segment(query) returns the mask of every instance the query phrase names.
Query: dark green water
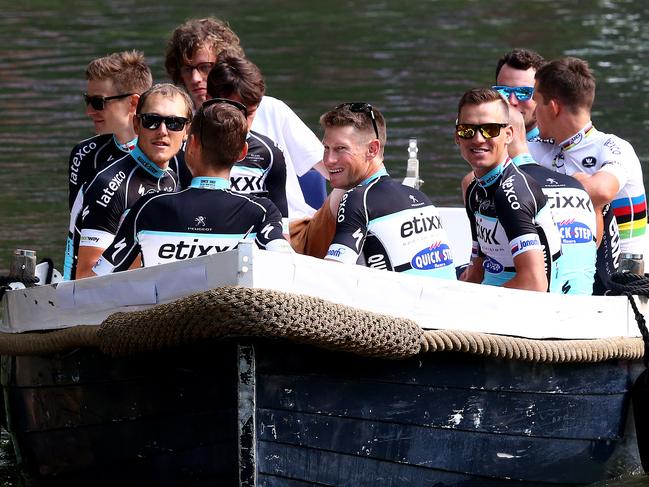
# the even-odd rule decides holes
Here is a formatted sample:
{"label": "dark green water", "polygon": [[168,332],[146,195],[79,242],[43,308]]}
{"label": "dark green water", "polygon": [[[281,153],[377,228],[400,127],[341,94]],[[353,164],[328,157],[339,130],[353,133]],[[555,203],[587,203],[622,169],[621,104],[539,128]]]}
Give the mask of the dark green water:
{"label": "dark green water", "polygon": [[[67,157],[77,141],[92,135],[92,126],[85,116],[80,94],[86,86],[82,75],[88,60],[115,51],[136,48],[145,51],[157,81],[166,81],[162,59],[166,40],[175,26],[189,17],[212,15],[228,20],[240,37],[249,57],[262,68],[269,94],[287,102],[318,135],[318,115],[341,101],[366,100],[381,108],[388,121],[387,163],[392,175],[403,176],[408,137],[418,137],[425,191],[440,205],[460,205],[459,180],[468,170],[451,138],[457,101],[468,88],[492,84],[496,59],[511,47],[530,47],[550,59],[564,54],[587,58],[599,82],[593,118],[598,128],[630,140],[642,161],[649,161],[649,30],[649,3],[641,1],[499,1],[384,1],[332,0],[325,2],[243,0],[202,2],[137,0],[52,2],[43,0],[0,2],[0,252],[0,275],[7,273],[10,252],[16,247],[37,249],[39,257],[50,256],[61,269],[67,225]],[[644,478],[609,485],[649,485]]]}

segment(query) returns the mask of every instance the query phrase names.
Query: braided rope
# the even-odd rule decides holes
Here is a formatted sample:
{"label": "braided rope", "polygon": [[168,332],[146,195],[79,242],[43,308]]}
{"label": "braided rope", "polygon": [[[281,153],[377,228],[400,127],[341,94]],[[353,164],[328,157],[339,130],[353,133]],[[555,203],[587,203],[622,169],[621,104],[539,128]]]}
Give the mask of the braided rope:
{"label": "braided rope", "polygon": [[112,314],[99,326],[79,326],[57,331],[20,334],[0,334],[0,355],[42,355],[80,347],[98,347],[105,353],[112,355],[128,355],[199,343],[209,339],[236,336],[255,336],[288,339],[295,342],[367,356],[395,359],[407,358],[422,352],[437,352],[448,351],[477,354],[500,358],[540,362],[595,362],[613,359],[635,360],[642,358],[644,350],[642,338],[611,338],[588,340],[538,340],[453,330],[423,330],[413,321],[364,311],[312,297],[261,289],[224,287],[187,297],[143,311]]}
{"label": "braided rope", "polygon": [[424,330],[422,338],[422,352],[436,352],[449,351],[470,353],[493,357],[525,361],[558,363],[573,362],[599,362],[612,359],[637,360],[643,357],[644,351],[644,344],[641,338],[614,337],[610,338],[581,340],[538,340],[453,330]]}

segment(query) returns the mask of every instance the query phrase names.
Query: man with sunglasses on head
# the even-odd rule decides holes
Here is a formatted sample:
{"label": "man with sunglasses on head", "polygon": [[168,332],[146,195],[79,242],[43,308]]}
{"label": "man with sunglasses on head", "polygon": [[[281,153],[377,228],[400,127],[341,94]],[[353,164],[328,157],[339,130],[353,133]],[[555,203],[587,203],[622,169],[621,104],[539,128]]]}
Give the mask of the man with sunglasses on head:
{"label": "man with sunglasses on head", "polygon": [[176,191],[178,183],[177,175],[169,167],[169,162],[180,149],[186,137],[187,126],[192,116],[191,100],[184,91],[171,84],[158,84],[143,93],[138,101],[134,126],[138,138],[137,145],[131,152],[98,173],[84,193],[83,208],[79,218],[80,240],[75,278],[81,278],[91,276],[91,268],[112,241],[122,220],[131,207],[143,196],[154,193]]}
{"label": "man with sunglasses on head", "polygon": [[[190,94],[197,108],[207,97],[207,78],[220,52],[225,50],[240,57],[245,57],[237,36],[226,23],[213,17],[201,19],[190,19],[175,29],[168,42],[166,50],[165,67],[168,74],[174,83],[184,87]],[[313,168],[326,178],[328,174],[322,165],[322,145],[315,135],[293,111],[288,105],[278,99],[264,95],[257,108],[251,129],[269,138],[283,150],[289,174],[294,173],[299,177],[304,176]],[[310,217],[316,210],[309,205],[296,209],[295,217]],[[314,177],[324,183],[316,174],[310,173]]]}
{"label": "man with sunglasses on head", "polygon": [[335,235],[326,255],[326,259],[349,264],[361,264],[373,268],[438,278],[455,279],[455,271],[446,233],[442,226],[439,214],[426,195],[416,189],[403,185],[389,177],[383,162],[386,133],[385,121],[382,114],[367,103],[342,103],[320,117],[320,122],[324,132],[323,143],[325,148],[323,161],[330,175],[330,182],[334,188],[347,190],[342,197],[337,212]]}
{"label": "man with sunglasses on head", "polygon": [[196,113],[189,130],[185,160],[194,176],[190,187],[177,193],[161,193],[141,198],[127,215],[114,240],[93,268],[93,272],[100,275],[128,269],[139,255],[144,266],[152,266],[235,249],[242,239],[254,240],[261,249],[291,252],[291,247],[282,235],[281,214],[269,199],[235,193],[230,190],[230,170],[234,163],[244,158],[247,151],[246,137],[248,125],[240,103],[225,99],[213,99],[205,102]]}
{"label": "man with sunglasses on head", "polygon": [[[644,254],[646,247],[646,198],[641,164],[631,145],[626,141],[614,135],[601,132],[595,128],[591,119],[591,110],[595,95],[595,79],[586,61],[571,56],[549,62],[537,71],[534,97],[536,104],[536,115],[542,140],[531,142],[530,149],[532,156],[542,165],[555,171],[573,176],[583,184],[597,210],[602,213],[605,221],[611,207],[619,229],[621,253]],[[603,227],[603,242],[608,239],[615,245],[615,226],[604,222]],[[613,249],[617,267],[618,249]]]}
{"label": "man with sunglasses on head", "polygon": [[561,237],[552,217],[547,199],[538,183],[511,162],[507,149],[512,140],[513,132],[509,119],[509,108],[507,103],[497,91],[490,89],[474,89],[465,93],[459,101],[455,138],[462,156],[472,168],[475,178],[468,187],[465,197],[465,204],[471,227],[473,243],[471,262],[460,278],[466,281],[527,290],[561,292],[556,276],[557,270],[557,261],[561,255]]}

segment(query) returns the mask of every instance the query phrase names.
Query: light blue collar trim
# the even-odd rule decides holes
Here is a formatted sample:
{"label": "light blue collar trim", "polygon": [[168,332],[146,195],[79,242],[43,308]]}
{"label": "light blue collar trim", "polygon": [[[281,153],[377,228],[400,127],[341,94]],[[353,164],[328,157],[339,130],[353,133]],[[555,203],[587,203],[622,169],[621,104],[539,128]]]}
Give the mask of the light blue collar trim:
{"label": "light blue collar trim", "polygon": [[156,164],[149,159],[141,150],[138,145],[130,152],[131,156],[135,159],[138,164],[142,168],[154,177],[158,179],[166,174],[166,169],[162,169]]}
{"label": "light blue collar trim", "polygon": [[190,186],[193,188],[210,189],[228,189],[230,186],[230,181],[226,179],[218,177],[194,177],[191,182]]}
{"label": "light blue collar trim", "polygon": [[531,154],[528,153],[524,153],[512,158],[512,163],[513,163],[517,166],[528,164],[536,164],[536,162],[531,155]]}
{"label": "light blue collar trim", "polygon": [[376,172],[372,175],[367,178],[360,183],[359,186],[367,185],[368,184],[374,180],[384,176],[388,176],[387,170],[385,168],[381,168]]}
{"label": "light blue collar trim", "polygon": [[540,136],[540,131],[538,127],[538,126],[534,128],[526,133],[526,139],[529,141],[536,137]]}

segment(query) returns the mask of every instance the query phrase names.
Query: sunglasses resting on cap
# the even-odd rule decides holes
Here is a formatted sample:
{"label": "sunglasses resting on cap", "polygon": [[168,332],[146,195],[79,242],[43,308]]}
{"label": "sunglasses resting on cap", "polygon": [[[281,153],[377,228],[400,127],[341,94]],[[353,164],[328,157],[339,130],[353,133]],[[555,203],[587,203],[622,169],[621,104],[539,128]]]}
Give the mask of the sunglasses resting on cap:
{"label": "sunglasses resting on cap", "polygon": [[491,88],[497,91],[507,99],[508,99],[513,92],[518,101],[526,101],[531,99],[533,95],[534,91],[534,87],[526,86],[513,87],[507,86],[496,85]]}
{"label": "sunglasses resting on cap", "polygon": [[112,100],[125,98],[133,95],[135,93],[128,93],[112,96],[105,97],[97,95],[91,96],[84,92],[83,95],[86,105],[91,105],[94,110],[99,111],[104,110],[106,102]]}

